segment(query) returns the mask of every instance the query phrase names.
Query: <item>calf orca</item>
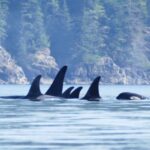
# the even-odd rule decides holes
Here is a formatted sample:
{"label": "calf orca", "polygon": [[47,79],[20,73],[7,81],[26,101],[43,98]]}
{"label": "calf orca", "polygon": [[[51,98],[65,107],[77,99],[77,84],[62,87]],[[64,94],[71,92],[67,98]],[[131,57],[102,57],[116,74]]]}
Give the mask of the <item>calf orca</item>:
{"label": "calf orca", "polygon": [[80,91],[81,91],[83,87],[81,86],[77,88],[72,92],[71,93],[69,97],[70,99],[74,99],[79,98]]}
{"label": "calf orca", "polygon": [[13,96],[1,96],[0,98],[9,99],[33,99],[37,98],[37,97],[42,95],[42,93],[41,93],[39,85],[41,77],[43,76],[39,75],[33,80],[33,81],[29,90],[28,94],[25,96],[13,95],[15,96],[11,95]]}
{"label": "calf orca", "polygon": [[79,98],[79,95],[82,88],[82,86],[81,86],[77,88],[73,91],[72,91],[74,87],[72,86],[68,88],[64,91],[64,92],[62,96],[62,97],[70,99],[75,99]]}
{"label": "calf orca", "polygon": [[70,98],[71,91],[72,91],[74,87],[72,86],[68,88],[63,92],[62,97],[65,98]]}
{"label": "calf orca", "polygon": [[135,93],[125,92],[123,92],[119,94],[116,98],[116,99],[123,100],[134,100],[145,99],[147,98],[143,96]]}
{"label": "calf orca", "polygon": [[97,76],[91,84],[87,92],[83,98],[80,99],[91,101],[99,101],[101,98],[99,92],[99,82],[101,77],[99,75],[98,78]]}

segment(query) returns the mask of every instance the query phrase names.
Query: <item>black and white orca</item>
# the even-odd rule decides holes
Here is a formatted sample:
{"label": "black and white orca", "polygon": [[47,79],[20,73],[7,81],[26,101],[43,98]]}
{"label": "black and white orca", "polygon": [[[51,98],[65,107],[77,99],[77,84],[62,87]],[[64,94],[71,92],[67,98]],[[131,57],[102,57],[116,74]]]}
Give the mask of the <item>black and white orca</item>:
{"label": "black and white orca", "polygon": [[119,94],[116,98],[116,99],[123,100],[137,100],[146,99],[146,97],[142,95],[135,93],[125,92],[123,92]]}
{"label": "black and white orca", "polygon": [[79,98],[80,93],[83,87],[81,86],[79,87],[78,87],[73,91],[71,93],[69,97],[71,99],[75,99]]}
{"label": "black and white orca", "polygon": [[[66,89],[65,91],[63,92],[62,96],[63,98],[67,98],[67,99],[76,99],[79,98],[80,91],[82,90],[83,87],[82,86],[76,88],[75,90],[74,87],[72,86]],[[73,89],[74,89],[74,90]],[[72,90],[73,90],[73,91]]]}
{"label": "black and white orca", "polygon": [[62,97],[62,92],[64,79],[67,68],[67,66],[63,66],[65,67],[62,67],[56,76],[52,84],[44,95],[41,93],[40,88],[40,80],[42,76],[40,75],[37,76],[33,81],[29,90],[28,94],[25,96],[16,95],[8,96],[1,96],[0,98],[9,99],[24,99],[41,100],[46,98],[57,97]]}
{"label": "black and white orca", "polygon": [[65,67],[62,67],[56,76],[53,82],[49,88],[46,92],[45,95],[55,96],[58,97],[62,97],[63,87],[64,80],[67,69],[67,66],[63,66]]}
{"label": "black and white orca", "polygon": [[99,75],[98,78],[97,76],[91,84],[87,92],[83,98],[80,99],[91,101],[98,101],[102,98],[101,97],[99,93],[99,82],[101,77]]}
{"label": "black and white orca", "polygon": [[42,93],[41,93],[39,85],[41,77],[43,76],[39,75],[33,80],[33,81],[29,90],[28,94],[25,96],[16,95],[8,96],[1,96],[0,98],[9,99],[34,99],[42,95]]}
{"label": "black and white orca", "polygon": [[[79,98],[80,90],[81,92],[82,87],[80,87],[76,88],[73,92],[71,92],[74,87],[71,87],[67,89],[63,94],[62,90],[63,92],[63,86],[65,75],[67,70],[67,66],[63,66],[57,74],[53,82],[49,88],[46,92],[45,94],[42,94],[40,90],[40,80],[42,76],[40,75],[37,76],[33,81],[29,90],[28,94],[24,96],[20,95],[5,96],[1,96],[0,98],[9,99],[23,99],[38,100],[42,100],[48,98],[48,99],[53,97],[62,98]],[[91,84],[87,92],[83,98],[80,99],[82,99],[90,101],[96,101],[100,100],[99,87],[100,76],[94,79],[94,80]]]}
{"label": "black and white orca", "polygon": [[68,88],[63,92],[62,97],[66,98],[70,98],[71,91],[72,91],[74,87],[72,86]]}

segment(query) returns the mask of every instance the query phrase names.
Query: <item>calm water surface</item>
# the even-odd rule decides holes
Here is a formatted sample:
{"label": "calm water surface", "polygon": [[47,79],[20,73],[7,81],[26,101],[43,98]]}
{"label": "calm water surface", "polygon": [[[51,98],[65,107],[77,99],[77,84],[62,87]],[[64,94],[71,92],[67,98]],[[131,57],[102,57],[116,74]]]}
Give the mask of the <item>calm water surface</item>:
{"label": "calm water surface", "polygon": [[[150,150],[150,99],[139,101],[119,101],[114,98],[121,92],[128,91],[137,92],[146,96],[150,96],[150,86],[105,86],[101,85],[100,90],[101,96],[104,98],[99,102],[91,102],[80,100],[65,100],[56,99],[37,102],[26,100],[11,100],[13,99],[6,100],[0,99],[0,150],[7,150],[5,149],[14,150],[61,150],[110,150]],[[0,95],[26,94],[29,87],[28,85],[0,85]],[[84,86],[81,96],[83,96],[86,91],[88,86]],[[48,86],[42,86],[41,88],[44,93],[48,87]],[[64,89],[68,87],[66,85]]]}

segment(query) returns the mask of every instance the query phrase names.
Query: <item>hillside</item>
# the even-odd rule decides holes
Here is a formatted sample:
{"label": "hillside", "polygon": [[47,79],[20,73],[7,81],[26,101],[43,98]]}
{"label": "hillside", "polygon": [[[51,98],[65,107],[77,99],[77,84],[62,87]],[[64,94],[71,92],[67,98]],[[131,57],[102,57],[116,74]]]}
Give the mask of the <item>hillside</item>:
{"label": "hillside", "polygon": [[[49,77],[52,79],[60,67],[67,64],[69,68],[66,82],[71,83],[87,83],[98,75],[102,75],[102,82],[108,84],[150,84],[150,79],[149,75],[150,71],[150,0],[128,0],[124,1],[112,0],[45,0],[24,0],[20,1],[16,0],[0,0],[0,44],[11,57],[17,66],[21,67],[25,78],[30,81],[31,81],[36,74],[43,74],[45,78],[43,82],[47,84]],[[0,75],[0,80],[4,80],[2,83],[9,83],[9,80],[6,81]],[[3,68],[2,73],[8,74]],[[15,83],[18,81],[10,82],[11,83]],[[0,53],[2,58],[3,53]]]}

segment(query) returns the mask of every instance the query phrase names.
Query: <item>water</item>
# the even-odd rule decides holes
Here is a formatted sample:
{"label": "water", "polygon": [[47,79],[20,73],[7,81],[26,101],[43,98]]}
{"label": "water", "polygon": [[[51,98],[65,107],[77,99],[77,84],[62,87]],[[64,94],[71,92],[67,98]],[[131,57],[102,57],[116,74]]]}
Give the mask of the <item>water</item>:
{"label": "water", "polygon": [[[100,90],[101,96],[104,98],[99,102],[93,102],[77,100],[64,100],[56,99],[36,102],[25,100],[6,100],[0,99],[0,150],[8,149],[15,150],[79,150],[119,150],[150,150],[150,100],[134,101],[119,101],[114,98],[121,92],[126,91],[136,92],[150,97],[150,86],[105,86],[101,85]],[[12,95],[14,94],[25,95],[29,87],[30,86],[14,85],[0,85],[0,95]],[[81,96],[86,92],[88,86],[84,86]],[[42,86],[41,88],[43,92],[49,87],[47,86]],[[65,86],[66,89],[69,86]]]}

